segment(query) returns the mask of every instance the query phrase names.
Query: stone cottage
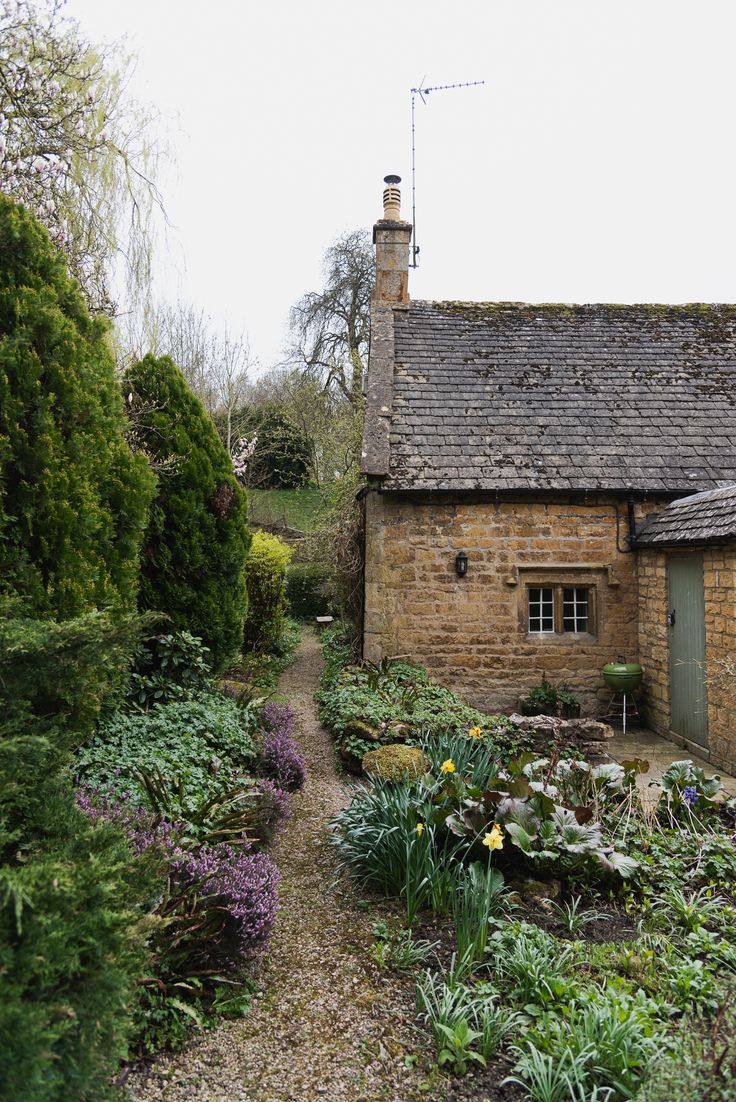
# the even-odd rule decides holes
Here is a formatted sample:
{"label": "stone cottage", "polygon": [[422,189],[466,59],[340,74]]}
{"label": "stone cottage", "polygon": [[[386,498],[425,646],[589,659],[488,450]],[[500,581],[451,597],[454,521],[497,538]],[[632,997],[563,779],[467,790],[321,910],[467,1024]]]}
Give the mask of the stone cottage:
{"label": "stone cottage", "polygon": [[[385,655],[409,655],[427,666],[432,675],[487,710],[513,710],[521,694],[545,676],[576,691],[587,713],[596,714],[610,697],[599,670],[620,655],[645,665],[651,723],[708,749],[708,733],[695,735],[671,709],[670,677],[681,658],[670,661],[666,563],[683,551],[653,547],[651,513],[672,516],[671,502],[736,482],[736,306],[534,305],[507,303],[411,301],[408,283],[411,225],[401,219],[398,179],[387,177],[383,217],[375,224],[376,282],[373,300],[362,469],[366,477],[364,656],[374,661]],[[702,616],[713,645],[704,643],[707,661],[718,632],[727,650],[734,642],[733,534],[701,552],[708,597]],[[736,759],[736,730],[723,707],[706,707],[714,762]]]}

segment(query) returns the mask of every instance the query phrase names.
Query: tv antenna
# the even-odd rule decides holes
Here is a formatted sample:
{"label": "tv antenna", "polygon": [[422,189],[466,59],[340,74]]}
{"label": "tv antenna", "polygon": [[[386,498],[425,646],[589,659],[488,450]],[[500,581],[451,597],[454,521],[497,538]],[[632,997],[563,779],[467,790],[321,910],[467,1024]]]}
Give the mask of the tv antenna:
{"label": "tv antenna", "polygon": [[485,84],[485,80],[449,84],[445,85],[424,87],[424,77],[421,86],[411,89],[411,126],[412,182],[412,254],[411,267],[417,268],[420,249],[417,244],[416,221],[416,195],[415,136],[415,103],[417,95],[426,107],[426,98],[430,93],[438,91],[472,87]]}

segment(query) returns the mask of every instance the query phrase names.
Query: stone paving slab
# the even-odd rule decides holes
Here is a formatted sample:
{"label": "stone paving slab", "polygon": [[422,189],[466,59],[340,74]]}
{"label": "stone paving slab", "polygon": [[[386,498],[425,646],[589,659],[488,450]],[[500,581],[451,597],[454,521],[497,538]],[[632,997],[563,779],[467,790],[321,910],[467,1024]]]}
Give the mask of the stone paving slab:
{"label": "stone paving slab", "polygon": [[725,789],[729,795],[736,795],[736,778],[711,764],[706,759],[647,729],[630,729],[625,734],[618,731],[606,748],[611,757],[618,761],[636,757],[647,759],[650,764],[649,772],[640,778],[641,785],[646,788],[651,780],[659,780],[671,763],[680,760],[691,760],[696,766],[704,769],[708,775],[715,774],[720,776]]}

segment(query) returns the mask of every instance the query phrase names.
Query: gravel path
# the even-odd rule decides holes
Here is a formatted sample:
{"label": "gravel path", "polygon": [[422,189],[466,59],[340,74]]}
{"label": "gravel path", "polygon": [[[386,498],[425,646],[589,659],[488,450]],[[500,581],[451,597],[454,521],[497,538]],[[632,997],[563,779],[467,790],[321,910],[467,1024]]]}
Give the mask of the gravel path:
{"label": "gravel path", "polygon": [[298,731],[307,762],[308,778],[304,791],[293,799],[293,811],[274,852],[281,871],[281,906],[260,991],[248,1016],[198,1036],[184,1052],[159,1058],[151,1068],[132,1074],[127,1084],[129,1098],[138,1102],[308,1102],[324,1098],[332,1102],[404,1102],[447,1098],[446,1087],[433,1069],[426,1036],[416,1025],[412,981],[378,971],[369,954],[372,922],[390,913],[381,905],[361,906],[360,897],[344,882],[334,886],[335,859],[326,840],[327,820],[350,800],[349,788],[336,774],[331,739],[319,724],[313,696],[322,666],[319,644],[312,631],[305,631],[294,663],[282,676],[279,687],[296,713]]}

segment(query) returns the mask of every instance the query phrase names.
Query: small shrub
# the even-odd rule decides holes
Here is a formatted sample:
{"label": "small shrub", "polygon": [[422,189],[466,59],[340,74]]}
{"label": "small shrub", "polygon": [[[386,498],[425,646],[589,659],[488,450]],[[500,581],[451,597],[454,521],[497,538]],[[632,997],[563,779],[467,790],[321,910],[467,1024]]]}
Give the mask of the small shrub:
{"label": "small shrub", "polygon": [[153,704],[183,697],[188,690],[203,690],[210,684],[212,673],[209,661],[209,650],[200,639],[186,631],[158,635],[146,640],[136,656],[134,669],[131,677],[128,698],[136,706],[146,708]]}
{"label": "small shrub", "polygon": [[292,564],[286,574],[286,594],[292,616],[299,620],[309,620],[321,615],[326,615],[329,608],[329,599],[327,594],[328,574],[326,567],[319,563]]}
{"label": "small shrub", "polygon": [[294,714],[288,706],[269,703],[263,708],[263,719],[265,730],[260,758],[260,765],[262,773],[282,789],[289,792],[299,791],[303,786],[306,774],[306,766],[300,745],[294,737]]}
{"label": "small shrub", "polygon": [[286,543],[277,536],[259,531],[254,534],[245,568],[245,577],[248,596],[248,608],[244,629],[244,647],[246,651],[271,651],[277,646],[283,631],[287,609],[285,578],[292,551]]}
{"label": "small shrub", "polygon": [[277,909],[278,870],[272,860],[263,853],[250,854],[246,849],[220,845],[187,855],[176,864],[176,888],[161,912],[168,925],[166,942],[160,947],[160,966],[163,971],[173,970],[176,976],[185,976],[193,972],[216,973],[223,969],[238,969],[267,948]]}
{"label": "small shrub", "polygon": [[362,767],[365,773],[387,780],[399,781],[403,779],[419,777],[424,771],[428,762],[425,755],[421,749],[400,744],[389,744],[367,753],[363,756]]}

